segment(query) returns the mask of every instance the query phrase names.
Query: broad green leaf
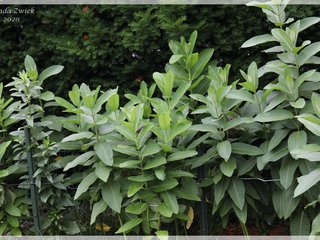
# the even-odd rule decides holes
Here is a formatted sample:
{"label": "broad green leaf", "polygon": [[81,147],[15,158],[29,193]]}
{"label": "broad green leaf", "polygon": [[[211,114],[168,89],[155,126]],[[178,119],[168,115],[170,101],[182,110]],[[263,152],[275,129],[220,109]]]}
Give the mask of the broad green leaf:
{"label": "broad green leaf", "polygon": [[238,172],[238,176],[241,176],[250,172],[256,165],[256,160],[254,159],[250,159],[240,163],[239,165],[240,165],[237,170]]}
{"label": "broad green leaf", "polygon": [[[318,17],[306,17],[308,18],[304,18],[300,20],[300,25],[299,32],[300,32],[306,29],[319,22],[320,22],[320,18]],[[299,234],[292,234],[295,235],[301,235]],[[307,235],[309,234],[305,234],[303,235]]]}
{"label": "broad green leaf", "polygon": [[233,119],[225,123],[223,129],[224,127],[224,131],[226,131],[238,126],[242,124],[248,123],[252,123],[253,122],[253,118],[247,117],[240,117]]}
{"label": "broad green leaf", "polygon": [[140,175],[128,177],[128,180],[140,183],[154,180],[155,178],[156,177],[152,174],[142,174],[144,175]]}
{"label": "broad green leaf", "polygon": [[0,224],[0,234],[1,236],[5,234],[3,233],[7,230],[8,224],[7,222],[2,222],[4,223]]}
{"label": "broad green leaf", "polygon": [[104,200],[108,205],[111,209],[118,213],[122,212],[121,211],[121,205],[123,197],[120,191],[121,187],[120,183],[116,181],[112,181],[111,183],[109,180],[109,182],[103,185],[101,192],[102,196]]}
{"label": "broad green leaf", "polygon": [[297,58],[297,62],[300,66],[305,64],[310,58],[320,51],[320,42],[316,42],[314,43],[313,43],[304,48],[298,55]]}
{"label": "broad green leaf", "polygon": [[117,131],[122,135],[129,140],[134,141],[136,140],[135,137],[134,131],[133,133],[128,127],[121,125],[116,125],[115,127],[116,131]]}
{"label": "broad green leaf", "polygon": [[282,186],[286,189],[288,189],[292,183],[294,178],[294,174],[298,166],[298,161],[295,160],[289,157],[286,157],[281,161],[281,165],[279,173],[280,177],[280,182]]}
{"label": "broad green leaf", "polygon": [[163,165],[162,167],[156,168],[154,172],[157,178],[158,179],[162,181],[165,180],[166,176],[165,168]]}
{"label": "broad green leaf", "polygon": [[231,198],[234,204],[241,210],[243,209],[245,201],[245,187],[243,181],[238,178],[234,177],[231,180],[227,190],[229,195]]}
{"label": "broad green leaf", "polygon": [[233,209],[236,214],[236,215],[240,221],[241,222],[244,224],[246,223],[247,219],[247,215],[248,213],[247,208],[247,204],[246,202],[242,210],[239,209],[236,205],[232,204]]}
{"label": "broad green leaf", "polygon": [[303,158],[301,159],[306,159],[313,162],[316,161],[320,161],[320,146],[316,144],[308,144],[306,145],[301,145],[300,147],[296,148],[291,151],[291,155],[296,159]]}
{"label": "broad green leaf", "polygon": [[179,198],[188,200],[193,201],[201,201],[201,200],[198,195],[192,192],[189,191],[191,190],[183,189],[178,189],[173,192],[175,192],[177,197]]}
{"label": "broad green leaf", "polygon": [[108,166],[112,166],[113,164],[113,151],[111,146],[110,143],[106,142],[99,142],[94,145],[94,149],[97,155],[103,163],[107,165]]}
{"label": "broad green leaf", "polygon": [[301,130],[299,131],[298,131],[291,133],[288,139],[288,148],[290,152],[291,153],[294,149],[299,148],[302,146],[306,145],[307,141],[307,135],[305,131]]}
{"label": "broad green leaf", "polygon": [[294,193],[294,197],[296,197],[302,194],[307,191],[312,187],[317,184],[320,180],[320,168],[319,168],[312,171],[308,174],[300,177],[297,179],[298,183],[298,185],[295,190]]}
{"label": "broad green leaf", "polygon": [[123,225],[115,232],[116,234],[123,233],[127,232],[132,229],[138,225],[142,222],[143,222],[143,219],[139,218],[134,218],[136,219],[131,219],[131,220],[127,222]]}
{"label": "broad green leaf", "polygon": [[167,159],[168,162],[172,161],[183,160],[194,156],[198,154],[198,152],[194,150],[188,150],[184,151],[181,151],[175,152],[169,155]]}
{"label": "broad green leaf", "polygon": [[172,109],[178,104],[180,100],[185,94],[189,88],[191,84],[191,82],[182,82],[178,88],[175,93],[174,92],[171,100],[170,108]]}
{"label": "broad green leaf", "polygon": [[52,76],[55,75],[59,74],[64,68],[63,66],[59,65],[55,65],[51,66],[47,68],[41,72],[38,78],[38,81],[40,82],[40,86],[41,85],[43,81]]}
{"label": "broad green leaf", "polygon": [[12,141],[7,141],[0,144],[0,161],[1,161],[6,151],[6,150],[10,144],[11,142]]}
{"label": "broad green leaf", "polygon": [[21,213],[18,207],[12,204],[11,204],[7,206],[5,206],[5,211],[12,216],[19,217],[21,216]]}
{"label": "broad green leaf", "polygon": [[293,197],[293,184],[291,187],[285,190],[275,191],[273,194],[272,199],[274,207],[274,208],[279,217],[279,218],[283,218],[285,219],[289,218],[298,205],[300,201],[300,199],[296,198]]}
{"label": "broad green leaf", "polygon": [[271,35],[269,34],[264,34],[262,35],[256,36],[248,40],[242,44],[241,48],[246,48],[254,46],[265,43],[275,41],[277,40]]}
{"label": "broad green leaf", "polygon": [[176,179],[172,178],[166,178],[165,180],[150,188],[153,192],[162,192],[172,189],[178,185],[178,181]]}
{"label": "broad green leaf", "polygon": [[315,111],[318,117],[320,117],[320,96],[319,94],[314,92],[312,95],[312,104],[313,108]]}
{"label": "broad green leaf", "polygon": [[75,109],[75,106],[64,99],[60,97],[56,97],[54,98],[57,103],[61,106],[69,110],[74,109]]}
{"label": "broad green leaf", "polygon": [[313,219],[312,224],[312,228],[311,228],[312,230],[310,234],[309,238],[313,240],[317,240],[318,239],[314,236],[317,235],[320,233],[320,213]]}
{"label": "broad green leaf", "polygon": [[299,98],[298,100],[294,102],[290,102],[290,105],[295,108],[300,109],[301,109],[305,106],[306,102],[303,98]]}
{"label": "broad green leaf", "polygon": [[11,232],[13,236],[20,236],[21,237],[22,236],[22,232],[21,231],[18,227],[16,229],[15,227],[11,229]]}
{"label": "broad green leaf", "polygon": [[141,155],[143,158],[147,156],[153,155],[161,151],[162,149],[162,148],[159,144],[155,143],[147,143],[143,149],[142,148],[142,153]]}
{"label": "broad green leaf", "polygon": [[112,168],[106,166],[102,164],[98,164],[95,169],[95,172],[98,178],[102,180],[103,182],[107,182],[108,179],[111,171],[112,171]]}
{"label": "broad green leaf", "polygon": [[278,129],[280,130],[276,130],[275,134],[273,136],[270,140],[268,146],[268,151],[271,151],[272,150],[280,144],[282,140],[286,137],[289,132],[289,130],[287,129]]}
{"label": "broad green leaf", "polygon": [[301,115],[296,117],[298,117],[298,121],[300,122],[309,130],[314,134],[318,136],[320,136],[320,119],[312,115],[308,114],[305,114]]}
{"label": "broad green leaf", "polygon": [[34,81],[37,80],[38,76],[38,73],[36,64],[34,60],[31,56],[27,55],[25,58],[24,62],[25,68],[29,78]]}
{"label": "broad green leaf", "polygon": [[137,215],[140,214],[146,210],[148,206],[146,203],[138,202],[136,203],[132,203],[125,208],[125,210],[128,214],[129,213]]}
{"label": "broad green leaf", "polygon": [[119,107],[119,95],[117,94],[113,94],[115,95],[112,95],[109,99],[107,103],[107,105],[112,111],[116,111]]}
{"label": "broad green leaf", "polygon": [[107,205],[103,199],[102,199],[98,202],[96,202],[93,206],[92,212],[91,215],[90,225],[92,225],[96,220],[97,216],[106,210],[107,206]]}
{"label": "broad green leaf", "polygon": [[219,205],[219,204],[224,197],[225,195],[225,193],[229,185],[229,178],[225,178],[221,179],[216,185],[215,183],[213,190],[214,188],[214,200],[217,205]]}
{"label": "broad green leaf", "polygon": [[258,157],[257,160],[257,166],[259,170],[262,170],[267,163],[271,162],[275,162],[282,158],[288,154],[288,150],[287,146],[282,144],[275,149],[266,153],[263,155]]}
{"label": "broad green leaf", "polygon": [[285,50],[290,51],[292,51],[294,47],[294,43],[293,42],[290,38],[286,31],[285,31],[282,29],[275,28],[271,30],[271,32],[274,38],[275,38],[280,42],[281,46],[283,46]]}
{"label": "broad green leaf", "polygon": [[158,212],[162,215],[169,218],[171,217],[173,213],[170,208],[163,203],[162,202],[159,206],[158,204]]}
{"label": "broad green leaf", "polygon": [[221,172],[226,176],[229,177],[231,177],[234,171],[237,167],[236,159],[232,158],[230,159],[226,162],[226,161],[221,162],[220,167]]}
{"label": "broad green leaf", "polygon": [[146,170],[158,167],[159,166],[164,165],[166,163],[166,159],[163,157],[158,157],[156,158],[147,160],[147,161],[143,169],[144,170]]}
{"label": "broad green leaf", "polygon": [[196,78],[200,75],[207,64],[210,60],[213,54],[214,50],[212,49],[207,49],[203,51],[202,51],[199,56],[199,59],[195,65],[195,66],[192,67],[191,72],[192,79],[189,80],[191,80]]}
{"label": "broad green leaf", "polygon": [[119,166],[120,168],[129,169],[136,169],[140,168],[141,161],[139,160],[124,160],[124,162],[120,163]]}
{"label": "broad green leaf", "polygon": [[[111,97],[117,94],[118,89],[111,89],[105,92],[97,99],[95,104],[94,105],[95,110],[98,111],[101,109],[102,105],[106,103]],[[117,99],[112,99],[115,100]]]}
{"label": "broad green leaf", "polygon": [[192,123],[190,122],[182,122],[184,123],[180,123],[176,125],[172,128],[171,133],[170,131],[169,141],[173,139],[180,134],[186,131],[190,127]]}
{"label": "broad green leaf", "polygon": [[49,101],[54,100],[54,95],[51,91],[47,91],[43,93],[41,93],[40,98],[45,101]]}
{"label": "broad green leaf", "polygon": [[270,110],[272,111],[257,114],[257,115],[254,119],[255,121],[262,122],[268,122],[279,121],[284,120],[291,119],[295,116],[289,111],[284,109],[276,109],[274,110]]}
{"label": "broad green leaf", "polygon": [[87,192],[87,191],[92,184],[97,180],[97,176],[96,176],[95,172],[91,172],[90,174],[83,178],[83,179],[78,186],[77,189],[76,193],[74,197],[74,200],[78,199],[82,193]]}
{"label": "broad green leaf", "polygon": [[244,155],[255,156],[263,154],[263,151],[259,148],[255,146],[249,144],[238,142],[230,144],[232,145],[232,151],[235,155],[236,154]]}
{"label": "broad green leaf", "polygon": [[170,124],[171,120],[169,112],[168,113],[164,113],[158,114],[158,119],[161,130],[162,129],[166,131],[168,131],[170,128]]}
{"label": "broad green leaf", "polygon": [[91,151],[87,152],[79,156],[72,161],[67,164],[63,170],[64,171],[66,171],[77,166],[81,164],[83,164],[87,161],[94,156],[95,156],[95,152],[94,151]]}
{"label": "broad green leaf", "polygon": [[231,155],[232,149],[230,141],[226,141],[222,142],[219,142],[217,145],[217,149],[218,153],[220,156],[221,157],[226,161],[228,161],[228,159],[229,159]]}
{"label": "broad green leaf", "polygon": [[18,217],[10,216],[12,215],[8,215],[6,216],[7,220],[7,221],[9,224],[10,225],[15,228],[18,228],[20,226]]}
{"label": "broad green leaf", "polygon": [[310,229],[311,225],[310,220],[306,211],[300,211],[291,219],[290,224],[290,234],[294,236],[306,236],[310,234]]}
{"label": "broad green leaf", "polygon": [[170,59],[169,58],[169,63],[172,64],[173,64],[180,60],[184,55],[172,55]]}
{"label": "broad green leaf", "polygon": [[61,142],[77,141],[83,139],[90,139],[95,135],[91,132],[87,131],[83,131],[83,132],[72,134],[67,137],[63,138]]}
{"label": "broad green leaf", "polygon": [[2,170],[0,170],[0,178],[6,177],[10,174],[8,170],[6,169]]}
{"label": "broad green leaf", "polygon": [[132,197],[134,195],[141,189],[142,189],[142,188],[144,184],[144,182],[139,183],[133,182],[135,183],[131,183],[131,185],[129,187],[127,195],[128,197]]}
{"label": "broad green leaf", "polygon": [[164,202],[174,214],[178,214],[179,210],[179,207],[176,195],[174,193],[167,191],[163,193],[161,193],[161,196]]}
{"label": "broad green leaf", "polygon": [[234,99],[243,101],[248,102],[255,103],[256,101],[252,94],[248,91],[244,89],[240,89],[242,90],[231,90],[226,96],[226,98],[230,99]]}

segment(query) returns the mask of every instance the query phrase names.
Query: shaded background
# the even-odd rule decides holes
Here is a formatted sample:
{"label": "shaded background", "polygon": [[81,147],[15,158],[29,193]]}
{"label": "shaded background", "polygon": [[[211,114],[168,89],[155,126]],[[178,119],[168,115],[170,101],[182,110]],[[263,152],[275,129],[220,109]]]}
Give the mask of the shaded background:
{"label": "shaded background", "polygon": [[[7,82],[23,68],[23,60],[26,54],[33,56],[40,70],[53,64],[60,64],[65,66],[63,73],[46,82],[44,88],[64,97],[73,84],[85,82],[93,86],[102,85],[105,89],[119,85],[120,92],[128,92],[137,90],[141,81],[151,82],[153,71],[164,71],[164,67],[170,57],[168,41],[172,39],[179,40],[180,36],[188,37],[194,29],[198,30],[197,50],[210,47],[215,49],[214,58],[218,60],[219,66],[232,62],[231,79],[236,80],[239,76],[239,69],[245,69],[254,59],[258,64],[266,61],[271,57],[261,52],[262,48],[258,47],[247,49],[239,49],[243,42],[256,35],[266,33],[273,27],[266,19],[260,9],[238,5],[176,5],[138,5],[118,6],[106,5],[72,6],[65,6],[35,6],[35,14],[25,15],[19,15],[21,21],[17,23],[3,23],[4,14],[0,15],[0,81]],[[289,5],[287,11],[289,15],[298,19],[305,17],[320,15],[320,6],[312,5]],[[320,24],[301,34],[311,36],[313,41],[320,38]],[[8,6],[1,6],[1,10]],[[23,8],[31,6],[20,6]]]}

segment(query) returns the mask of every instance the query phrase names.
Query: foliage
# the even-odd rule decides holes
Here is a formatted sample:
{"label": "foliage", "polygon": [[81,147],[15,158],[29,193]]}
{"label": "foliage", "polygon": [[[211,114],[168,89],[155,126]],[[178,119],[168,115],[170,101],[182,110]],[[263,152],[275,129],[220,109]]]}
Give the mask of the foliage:
{"label": "foliage", "polygon": [[[0,155],[2,159],[6,150],[14,151],[17,167],[13,168],[13,161],[9,156],[0,171],[0,183],[2,190],[0,205],[3,219],[0,226],[1,233],[21,234],[18,226],[21,215],[28,215],[27,207],[21,200],[21,189],[11,192],[3,179],[19,172],[21,187],[28,183],[25,168],[26,148],[23,127],[32,128],[33,152],[38,167],[34,176],[46,217],[43,221],[43,231],[49,234],[75,234],[87,231],[90,227],[77,226],[72,215],[81,204],[88,204],[91,214],[90,225],[99,224],[100,229],[111,229],[102,220],[117,218],[111,231],[116,234],[126,234],[130,233],[152,235],[184,234],[193,226],[194,212],[202,196],[208,196],[206,200],[214,219],[219,216],[224,227],[237,218],[245,231],[247,222],[254,221],[264,224],[281,220],[289,222],[292,235],[319,235],[319,191],[320,173],[319,169],[320,103],[319,87],[320,75],[314,67],[319,63],[320,42],[303,41],[303,32],[319,22],[320,18],[312,17],[297,20],[286,17],[286,2],[278,1],[272,4],[253,2],[247,5],[260,8],[275,27],[268,33],[253,37],[241,44],[244,49],[267,43],[266,53],[271,54],[270,61],[252,61],[246,70],[240,70],[241,80],[235,80],[229,64],[220,67],[219,61],[211,60],[215,50],[209,47],[199,52],[195,49],[198,34],[195,30],[187,41],[183,36],[179,41],[170,41],[169,45],[172,55],[165,67],[165,72],[154,72],[152,85],[142,81],[137,94],[126,93],[124,101],[117,87],[104,91],[102,86],[92,87],[84,83],[80,85],[74,84],[67,98],[43,91],[44,80],[61,72],[63,67],[57,64],[39,73],[35,61],[29,56],[25,57],[24,70],[8,84],[12,96],[20,100],[16,102],[0,100],[0,124],[4,134],[10,125],[15,124],[16,131],[11,132],[11,136],[3,135],[4,142],[0,146]],[[48,110],[51,106],[64,111],[60,116],[47,115]],[[199,167],[207,169],[206,178],[195,179]],[[153,11],[158,11],[158,7],[148,7],[144,14],[154,20]],[[90,7],[81,9],[89,19],[97,13],[89,11]],[[68,189],[76,189],[72,200]],[[169,28],[169,22],[162,19],[162,24]],[[138,24],[147,27],[143,21]]]}

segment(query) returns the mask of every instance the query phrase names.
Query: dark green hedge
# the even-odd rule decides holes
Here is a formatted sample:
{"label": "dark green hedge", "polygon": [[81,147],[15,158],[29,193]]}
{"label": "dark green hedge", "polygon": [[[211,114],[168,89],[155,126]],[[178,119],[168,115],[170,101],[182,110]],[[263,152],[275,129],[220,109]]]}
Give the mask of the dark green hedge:
{"label": "dark green hedge", "polygon": [[[65,95],[68,88],[75,83],[86,82],[93,86],[98,84],[107,87],[113,87],[120,84],[120,90],[135,91],[141,80],[149,81],[153,72],[163,68],[169,57],[169,49],[167,43],[170,39],[179,39],[181,35],[188,36],[193,30],[197,29],[199,34],[198,46],[205,48],[211,47],[215,49],[215,58],[221,66],[229,62],[233,62],[232,71],[234,78],[238,77],[239,69],[245,69],[250,61],[254,60],[258,63],[267,56],[261,53],[261,49],[240,49],[241,44],[250,37],[263,33],[272,26],[265,19],[263,14],[257,9],[241,6],[199,5],[177,6],[167,5],[137,6],[133,5],[119,6],[105,5],[101,6],[35,6],[35,15],[20,15],[20,23],[3,23],[1,18],[0,37],[0,81],[6,81],[17,72],[26,54],[32,55],[41,67],[57,63],[65,66],[64,74],[47,83],[45,87],[60,95]],[[320,6],[304,6],[300,5],[287,7],[291,16],[299,18],[303,17],[320,15]],[[319,40],[320,26],[318,25],[305,33]]]}

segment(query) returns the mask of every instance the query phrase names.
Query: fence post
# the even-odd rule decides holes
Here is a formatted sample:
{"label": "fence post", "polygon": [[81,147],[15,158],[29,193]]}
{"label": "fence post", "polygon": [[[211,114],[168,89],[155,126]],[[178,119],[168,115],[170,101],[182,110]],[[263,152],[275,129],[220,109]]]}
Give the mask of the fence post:
{"label": "fence post", "polygon": [[[203,235],[208,235],[208,228],[207,213],[206,196],[205,189],[202,189],[202,193],[200,207],[200,234]],[[205,171],[206,169],[204,165],[202,165],[197,169],[198,177],[198,181],[201,182],[206,176]]]}
{"label": "fence post", "polygon": [[39,236],[41,235],[40,226],[40,216],[39,212],[38,195],[37,188],[35,184],[33,174],[34,176],[35,169],[33,160],[32,156],[31,141],[31,132],[29,127],[25,127],[24,129],[25,139],[27,150],[26,155],[27,153],[27,160],[28,170],[30,185],[30,189],[32,204],[32,213],[33,217],[35,234]]}

